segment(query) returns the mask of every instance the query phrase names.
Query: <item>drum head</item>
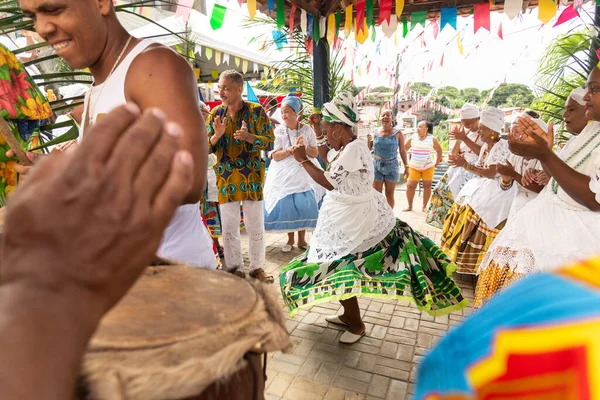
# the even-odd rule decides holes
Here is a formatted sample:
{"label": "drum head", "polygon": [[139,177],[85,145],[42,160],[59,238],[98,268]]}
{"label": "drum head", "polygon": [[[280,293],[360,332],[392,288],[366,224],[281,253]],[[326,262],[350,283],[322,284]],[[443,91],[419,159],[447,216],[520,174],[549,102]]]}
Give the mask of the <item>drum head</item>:
{"label": "drum head", "polygon": [[109,349],[135,349],[162,346],[209,334],[211,330],[240,321],[252,313],[259,296],[249,283],[225,272],[184,266],[161,266],[148,268],[131,290],[119,304],[106,315],[92,340],[90,350]]}

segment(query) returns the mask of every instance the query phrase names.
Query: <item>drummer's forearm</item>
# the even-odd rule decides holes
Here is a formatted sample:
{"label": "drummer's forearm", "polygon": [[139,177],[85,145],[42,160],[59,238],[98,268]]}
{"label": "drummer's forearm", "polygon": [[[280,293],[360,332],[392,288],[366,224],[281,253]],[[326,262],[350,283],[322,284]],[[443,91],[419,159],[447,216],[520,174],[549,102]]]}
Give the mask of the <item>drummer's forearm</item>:
{"label": "drummer's forearm", "polygon": [[18,283],[7,283],[0,286],[0,346],[2,353],[0,360],[0,392],[4,399],[33,399],[60,400],[72,398],[77,377],[81,369],[81,362],[89,341],[95,330],[101,316],[91,310],[85,300],[62,291],[41,290],[20,282]]}

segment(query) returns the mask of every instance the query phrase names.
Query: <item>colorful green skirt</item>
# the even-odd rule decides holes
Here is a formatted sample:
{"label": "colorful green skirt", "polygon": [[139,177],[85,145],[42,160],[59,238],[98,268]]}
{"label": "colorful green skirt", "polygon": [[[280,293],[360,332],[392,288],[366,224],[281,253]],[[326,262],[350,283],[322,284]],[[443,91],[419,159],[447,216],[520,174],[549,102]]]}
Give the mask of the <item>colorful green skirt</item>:
{"label": "colorful green skirt", "polygon": [[444,221],[448,213],[454,202],[453,196],[448,183],[448,174],[445,173],[433,190],[427,217],[426,218],[426,223],[436,228],[443,229]]}
{"label": "colorful green skirt", "polygon": [[414,301],[418,308],[434,316],[447,314],[463,308],[468,305],[468,301],[462,297],[461,291],[452,278],[452,274],[457,267],[432,241],[415,231],[403,221],[397,220],[395,227],[381,242],[365,252],[347,255],[338,260],[321,263],[307,263],[308,251],[297,257],[282,269],[279,276],[283,299],[292,316],[301,308],[325,302],[348,299],[352,297],[366,297]]}

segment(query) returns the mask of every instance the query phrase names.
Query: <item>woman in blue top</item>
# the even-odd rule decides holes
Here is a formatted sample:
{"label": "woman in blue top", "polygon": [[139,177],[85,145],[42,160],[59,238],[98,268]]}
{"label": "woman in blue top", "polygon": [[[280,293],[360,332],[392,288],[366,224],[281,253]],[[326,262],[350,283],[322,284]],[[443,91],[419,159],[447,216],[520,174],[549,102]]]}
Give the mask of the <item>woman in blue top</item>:
{"label": "woman in blue top", "polygon": [[369,144],[373,152],[375,176],[373,186],[377,191],[382,192],[385,185],[385,194],[388,204],[393,208],[395,203],[394,194],[395,188],[399,178],[399,166],[397,158],[399,152],[402,159],[406,175],[408,170],[407,165],[407,156],[404,142],[404,138],[400,130],[393,127],[392,111],[388,110],[384,110],[381,117],[381,127],[375,130],[373,140]]}

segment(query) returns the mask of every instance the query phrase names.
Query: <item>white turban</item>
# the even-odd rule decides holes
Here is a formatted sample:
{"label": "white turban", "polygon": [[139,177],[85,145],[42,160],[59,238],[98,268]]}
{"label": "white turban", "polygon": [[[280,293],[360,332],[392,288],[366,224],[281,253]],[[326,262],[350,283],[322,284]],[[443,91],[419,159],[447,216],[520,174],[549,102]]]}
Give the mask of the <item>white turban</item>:
{"label": "white turban", "polygon": [[460,119],[462,120],[466,120],[478,118],[480,117],[480,111],[478,107],[474,105],[469,103],[465,103],[460,110],[459,115],[460,113]]}
{"label": "white turban", "polygon": [[573,89],[570,94],[569,97],[575,101],[579,104],[583,106],[585,105],[584,97],[586,93],[585,89],[580,87],[580,88]]}
{"label": "white turban", "polygon": [[506,115],[505,112],[497,108],[489,107],[481,113],[481,117],[480,123],[493,131],[497,133],[502,133],[505,123],[505,119]]}
{"label": "white turban", "polygon": [[542,120],[537,118],[533,118],[533,117],[526,113],[518,113],[520,114],[516,114],[512,121],[511,126],[516,125],[517,119],[520,118],[527,118],[531,120],[543,130],[543,132],[547,132],[548,130],[548,125]]}
{"label": "white turban", "polygon": [[[66,99],[81,96],[85,94],[89,90],[89,86],[78,83],[70,85],[59,88],[59,93]],[[71,104],[73,100],[67,100],[66,103]]]}

